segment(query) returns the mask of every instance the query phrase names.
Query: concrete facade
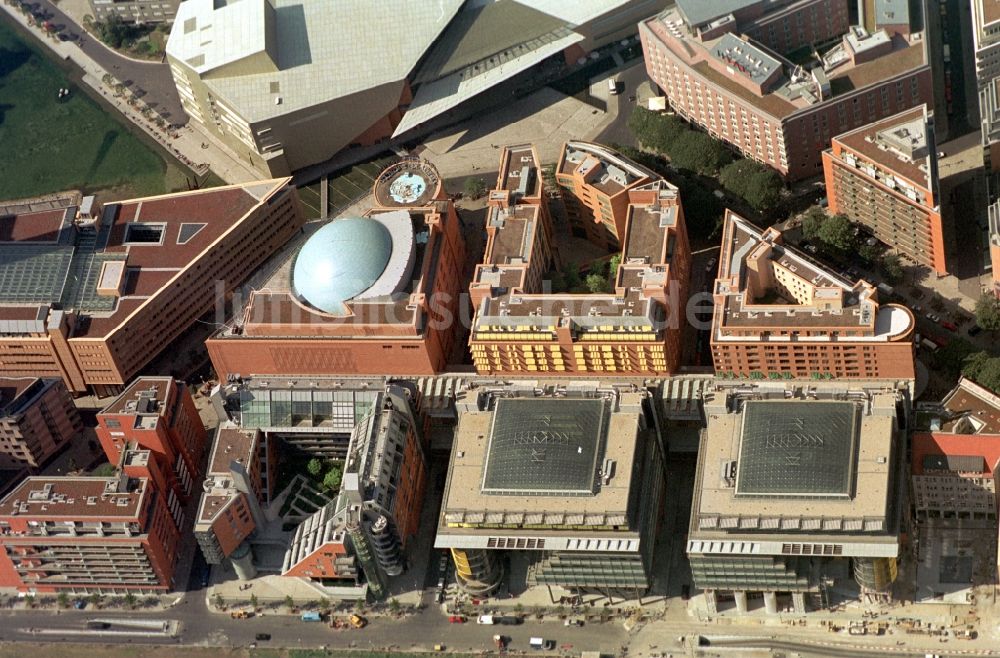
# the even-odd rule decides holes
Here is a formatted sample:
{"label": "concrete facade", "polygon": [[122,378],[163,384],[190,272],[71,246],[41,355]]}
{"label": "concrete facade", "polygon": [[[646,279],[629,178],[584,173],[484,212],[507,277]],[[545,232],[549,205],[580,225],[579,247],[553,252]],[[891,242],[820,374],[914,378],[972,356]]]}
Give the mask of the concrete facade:
{"label": "concrete facade", "polygon": [[117,14],[123,21],[141,24],[170,23],[174,20],[180,0],[89,0],[96,21],[106,21],[111,14]]}

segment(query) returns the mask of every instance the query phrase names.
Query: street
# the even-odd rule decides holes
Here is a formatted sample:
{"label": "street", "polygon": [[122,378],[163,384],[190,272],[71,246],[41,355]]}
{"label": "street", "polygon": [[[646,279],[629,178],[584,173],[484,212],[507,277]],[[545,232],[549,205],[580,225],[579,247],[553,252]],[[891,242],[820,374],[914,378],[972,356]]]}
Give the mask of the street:
{"label": "street", "polygon": [[78,25],[55,4],[49,0],[36,0],[32,3],[35,8],[48,14],[50,22],[58,26],[63,26],[63,30],[81,50],[114,76],[131,88],[144,90],[144,101],[169,122],[176,125],[185,125],[189,119],[183,109],[169,70],[169,66],[164,62],[144,62],[121,56],[97,40]]}

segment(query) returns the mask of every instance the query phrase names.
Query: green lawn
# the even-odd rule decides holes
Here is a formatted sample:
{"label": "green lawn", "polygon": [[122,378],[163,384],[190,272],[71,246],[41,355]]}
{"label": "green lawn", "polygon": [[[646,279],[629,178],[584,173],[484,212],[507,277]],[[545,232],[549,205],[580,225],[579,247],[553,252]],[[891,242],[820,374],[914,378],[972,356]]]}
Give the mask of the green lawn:
{"label": "green lawn", "polygon": [[[0,200],[45,194],[68,189],[81,189],[87,192],[109,192],[119,198],[155,194],[184,188],[184,170],[172,163],[168,165],[160,155],[131,133],[113,116],[72,84],[61,70],[38,50],[41,46],[25,42],[8,24],[0,21],[0,144],[4,153],[0,160]],[[67,101],[57,101],[57,90],[66,86],[73,91]]]}

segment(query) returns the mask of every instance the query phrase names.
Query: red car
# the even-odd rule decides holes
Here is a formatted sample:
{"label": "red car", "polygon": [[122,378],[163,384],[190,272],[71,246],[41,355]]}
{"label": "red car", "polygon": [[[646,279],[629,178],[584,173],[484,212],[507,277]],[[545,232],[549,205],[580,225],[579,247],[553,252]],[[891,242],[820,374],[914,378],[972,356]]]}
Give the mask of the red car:
{"label": "red car", "polygon": [[957,325],[952,322],[942,320],[940,323],[941,326],[955,333],[958,329]]}
{"label": "red car", "polygon": [[457,615],[453,615],[449,617],[449,622],[452,623],[465,623],[466,621],[466,617]]}

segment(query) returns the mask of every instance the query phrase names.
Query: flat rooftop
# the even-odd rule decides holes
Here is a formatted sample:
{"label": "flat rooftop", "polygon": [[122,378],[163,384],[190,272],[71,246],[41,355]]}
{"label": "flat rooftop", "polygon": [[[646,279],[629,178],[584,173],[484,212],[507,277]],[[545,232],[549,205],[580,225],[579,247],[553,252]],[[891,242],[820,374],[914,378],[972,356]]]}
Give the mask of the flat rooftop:
{"label": "flat rooftop", "polygon": [[942,400],[942,407],[951,415],[942,419],[940,431],[964,434],[991,434],[1000,435],[1000,397],[987,389],[963,377],[957,387]]}
{"label": "flat rooftop", "polygon": [[230,473],[230,465],[233,460],[239,462],[249,470],[257,440],[257,433],[253,430],[244,430],[234,427],[221,426],[217,431],[207,473],[209,475]]}
{"label": "flat rooftop", "polygon": [[834,139],[865,158],[924,188],[931,187],[930,179],[929,158],[936,156],[928,150],[926,127],[926,116],[923,107],[918,107],[838,136]]}
{"label": "flat rooftop", "polygon": [[742,434],[736,480],[736,496],[786,496],[798,498],[808,497],[847,496],[851,494],[857,440],[859,407],[851,402],[821,402],[749,401],[744,404]]}
{"label": "flat rooftop", "polygon": [[[192,264],[206,249],[287,184],[287,178],[185,192],[105,204],[98,224],[88,223],[75,224],[69,210],[41,212],[43,229],[35,228],[38,212],[6,217],[4,233],[15,241],[0,243],[0,327],[14,333],[43,330],[48,310],[57,305],[65,311],[75,311],[79,316],[73,338],[105,337],[145,302],[162,291],[168,282]],[[121,268],[120,287],[112,291],[101,290],[103,265]],[[34,307],[34,321],[20,323],[28,306]],[[57,233],[52,232],[57,222],[52,212],[64,213]],[[18,241],[17,236],[26,236],[28,240]],[[40,235],[49,241],[38,241]]]}
{"label": "flat rooftop", "polygon": [[174,381],[171,377],[141,377],[136,379],[116,398],[107,407],[101,411],[101,414],[162,414],[165,408],[164,406],[172,390]]}
{"label": "flat rooftop", "polygon": [[[457,528],[491,523],[494,518],[513,525],[624,525],[628,519],[630,489],[641,413],[611,409],[611,400],[566,398],[501,398],[495,409],[464,412],[459,417],[449,472],[449,482],[442,507],[442,525]],[[598,476],[599,470],[611,476],[605,481]]]}
{"label": "flat rooftop", "polygon": [[[893,467],[895,395],[876,394],[872,403],[848,402],[818,400],[757,400],[744,403],[741,411],[724,413],[722,404],[707,410],[707,426],[702,435],[694,500],[692,533],[771,532],[811,530],[827,532],[885,531],[889,514],[891,473]],[[749,475],[753,492],[743,493],[739,489]]]}
{"label": "flat rooftop", "polygon": [[541,182],[539,169],[540,165],[534,147],[529,144],[506,147],[499,176],[502,187],[497,188],[516,193],[520,196],[537,196]]}
{"label": "flat rooftop", "polygon": [[652,179],[659,179],[658,175],[612,150],[598,144],[576,141],[565,143],[557,168],[558,173],[569,174],[574,173],[587,179],[588,184],[609,196],[613,196],[635,186],[645,183]]}
{"label": "flat rooftop", "polygon": [[16,413],[23,404],[21,401],[18,401],[17,409],[11,404],[39,379],[34,377],[22,377],[16,378],[0,377],[0,417],[6,414],[12,413]]}
{"label": "flat rooftop", "polygon": [[111,478],[89,477],[28,477],[0,502],[0,516],[15,516],[37,519],[66,520],[82,520],[99,519],[111,521],[116,519],[128,521],[139,519],[148,493],[148,480],[144,478],[115,477]]}

